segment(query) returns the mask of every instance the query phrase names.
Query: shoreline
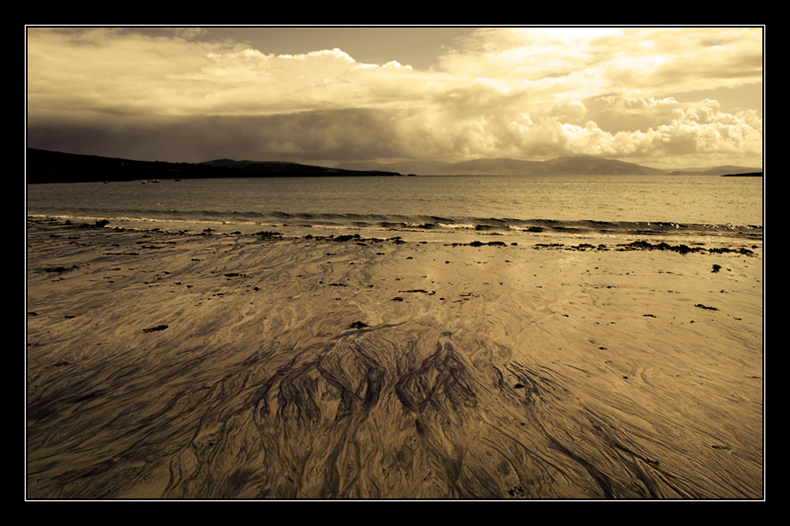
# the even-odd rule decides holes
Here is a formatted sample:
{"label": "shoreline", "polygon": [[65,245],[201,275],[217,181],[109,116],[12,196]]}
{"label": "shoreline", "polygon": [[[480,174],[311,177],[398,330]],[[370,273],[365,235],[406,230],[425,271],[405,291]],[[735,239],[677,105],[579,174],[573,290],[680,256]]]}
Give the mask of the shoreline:
{"label": "shoreline", "polygon": [[400,232],[373,238],[352,229],[298,236],[277,235],[277,231],[181,233],[66,224],[29,217],[27,233],[27,497],[31,499],[497,499],[520,498],[553,499],[760,499],[763,494],[763,329],[762,240],[732,237],[579,235],[524,232],[492,237],[483,232]]}
{"label": "shoreline", "polygon": [[280,214],[288,217],[271,217],[267,220],[219,217],[207,218],[116,216],[88,214],[38,213],[27,213],[27,221],[57,223],[85,228],[100,223],[119,231],[131,230],[186,235],[224,234],[237,235],[254,235],[260,232],[275,232],[289,238],[318,237],[355,234],[365,238],[407,237],[421,240],[428,239],[452,242],[458,239],[472,239],[482,236],[533,240],[542,237],[551,240],[558,238],[569,240],[601,239],[620,240],[661,239],[680,243],[695,242],[698,238],[706,242],[718,238],[725,244],[731,239],[737,244],[751,239],[762,243],[763,227],[759,225],[707,224],[685,224],[657,221],[629,222],[625,221],[573,220],[519,220],[471,218],[403,217],[391,218],[343,217],[336,214],[306,214],[302,219],[298,215]]}

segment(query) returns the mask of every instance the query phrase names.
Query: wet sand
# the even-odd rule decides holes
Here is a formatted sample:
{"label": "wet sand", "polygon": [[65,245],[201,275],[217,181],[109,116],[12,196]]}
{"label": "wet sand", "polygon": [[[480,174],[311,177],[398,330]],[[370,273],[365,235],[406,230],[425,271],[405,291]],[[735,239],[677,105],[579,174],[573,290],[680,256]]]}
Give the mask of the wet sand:
{"label": "wet sand", "polygon": [[195,234],[116,230],[110,225],[86,227],[41,219],[27,221],[27,499],[611,499],[760,499],[763,495],[763,319],[762,240],[719,237],[675,240],[561,235],[489,236],[473,233],[448,240],[428,232],[377,238],[204,233]]}

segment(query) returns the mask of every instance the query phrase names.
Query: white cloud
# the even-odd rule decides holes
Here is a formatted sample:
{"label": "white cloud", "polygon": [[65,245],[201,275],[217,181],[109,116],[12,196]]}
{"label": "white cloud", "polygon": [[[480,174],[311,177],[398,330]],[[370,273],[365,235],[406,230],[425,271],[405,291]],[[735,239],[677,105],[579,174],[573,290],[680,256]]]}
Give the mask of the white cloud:
{"label": "white cloud", "polygon": [[474,77],[491,76],[533,83],[550,84],[554,93],[568,95],[579,99],[608,92],[641,96],[658,96],[703,88],[731,87],[762,81],[762,31],[758,28],[496,28],[479,30],[466,43],[466,47],[454,50],[446,56],[442,64],[450,73]]}
{"label": "white cloud", "polygon": [[[199,42],[186,30],[168,39],[109,29],[55,30],[32,28],[28,40],[28,109],[33,125],[55,115],[63,122],[70,115],[96,123],[106,116],[112,129],[122,129],[126,121],[142,127],[160,126],[170,117],[196,123],[199,117],[242,118],[250,147],[259,152],[309,154],[321,147],[327,156],[372,155],[432,158],[491,157],[540,158],[572,153],[588,153],[658,162],[657,156],[712,154],[761,158],[762,124],[759,111],[746,110],[735,115],[724,112],[715,100],[679,103],[675,97],[684,92],[759,83],[762,75],[762,37],[760,29],[721,28],[671,29],[590,28],[586,29],[482,29],[441,58],[439,70],[417,70],[393,60],[384,64],[362,64],[339,48],[280,56],[230,42]],[[249,127],[256,118],[266,119],[267,131]]]}

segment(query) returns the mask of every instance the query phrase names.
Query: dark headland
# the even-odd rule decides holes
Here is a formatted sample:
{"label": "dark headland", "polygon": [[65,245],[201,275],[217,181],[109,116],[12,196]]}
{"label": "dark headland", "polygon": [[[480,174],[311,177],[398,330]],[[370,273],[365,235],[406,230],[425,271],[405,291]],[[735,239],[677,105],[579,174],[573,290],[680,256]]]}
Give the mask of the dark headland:
{"label": "dark headland", "polygon": [[764,176],[762,171],[758,172],[738,173],[729,174],[725,174],[721,176],[723,177],[760,177]]}
{"label": "dark headland", "polygon": [[453,163],[430,161],[418,161],[384,164],[373,162],[344,162],[333,168],[287,162],[220,159],[201,163],[142,161],[69,153],[27,148],[27,183],[89,182],[215,178],[330,176],[359,176],[446,175],[489,175],[512,176],[545,175],[700,175],[723,176],[762,176],[762,169],[733,166],[721,166],[678,171],[647,167],[632,163],[584,155],[568,156],[545,161],[529,161],[510,159],[482,159]]}
{"label": "dark headland", "polygon": [[176,163],[156,161],[142,161],[67,153],[27,148],[27,183],[91,182],[174,179],[270,177],[327,176],[401,176],[399,173],[383,170],[353,170],[315,166],[285,162],[236,161],[228,159],[224,159],[200,163]]}

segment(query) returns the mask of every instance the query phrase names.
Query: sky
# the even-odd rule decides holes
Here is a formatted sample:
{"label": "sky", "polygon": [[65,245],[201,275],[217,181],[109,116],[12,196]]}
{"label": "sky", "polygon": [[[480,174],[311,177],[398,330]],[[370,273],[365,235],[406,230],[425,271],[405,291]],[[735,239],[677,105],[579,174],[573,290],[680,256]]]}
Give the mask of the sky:
{"label": "sky", "polygon": [[488,158],[547,160],[566,155],[593,155],[661,168],[676,168],[730,165],[761,167],[763,154],[764,26],[688,26],[381,27],[176,27],[26,26],[26,146],[73,153],[174,162],[200,162],[223,158],[263,161],[278,160],[330,166],[345,161],[437,160],[454,162]]}

